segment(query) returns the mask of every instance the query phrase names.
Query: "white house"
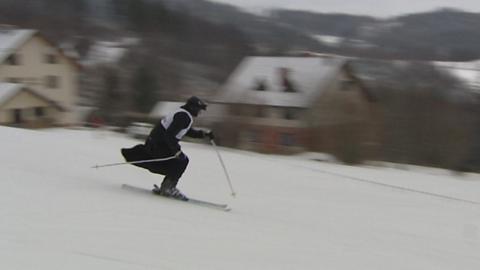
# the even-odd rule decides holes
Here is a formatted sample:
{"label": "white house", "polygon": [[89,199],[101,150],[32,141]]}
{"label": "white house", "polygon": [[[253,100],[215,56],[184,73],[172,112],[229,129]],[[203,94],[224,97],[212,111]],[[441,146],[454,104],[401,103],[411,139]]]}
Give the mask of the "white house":
{"label": "white house", "polygon": [[32,122],[49,120],[51,125],[70,125],[76,122],[75,106],[77,102],[79,64],[67,56],[56,46],[50,42],[36,30],[19,29],[0,27],[0,84],[4,84],[0,89],[0,96],[8,96],[0,106],[0,124],[27,126]]}

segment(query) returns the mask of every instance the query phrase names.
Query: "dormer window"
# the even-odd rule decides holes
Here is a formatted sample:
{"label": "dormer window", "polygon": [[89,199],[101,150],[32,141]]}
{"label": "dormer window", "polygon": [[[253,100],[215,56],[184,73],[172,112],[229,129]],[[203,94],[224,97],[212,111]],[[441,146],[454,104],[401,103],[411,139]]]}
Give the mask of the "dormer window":
{"label": "dormer window", "polygon": [[10,65],[20,65],[20,57],[19,55],[14,53],[15,54],[11,54],[6,60],[6,63]]}
{"label": "dormer window", "polygon": [[293,86],[290,80],[286,79],[283,82],[283,91],[286,92],[297,92],[295,88]]}
{"label": "dormer window", "polygon": [[253,88],[253,90],[260,91],[266,91],[268,90],[268,86],[265,80],[263,79],[257,79]]}
{"label": "dormer window", "polygon": [[58,76],[46,76],[45,79],[45,85],[46,87],[51,89],[55,89],[59,88],[60,81]]}

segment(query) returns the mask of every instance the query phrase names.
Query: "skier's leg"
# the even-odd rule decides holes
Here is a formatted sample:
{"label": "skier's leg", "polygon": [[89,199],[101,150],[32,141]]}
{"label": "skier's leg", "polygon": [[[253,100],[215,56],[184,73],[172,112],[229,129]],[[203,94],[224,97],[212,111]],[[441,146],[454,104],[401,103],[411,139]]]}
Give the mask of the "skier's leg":
{"label": "skier's leg", "polygon": [[172,160],[169,165],[169,173],[165,177],[161,185],[159,192],[162,196],[163,195],[174,197],[182,199],[188,198],[180,192],[176,187],[180,178],[186,169],[190,160],[185,156],[185,158]]}
{"label": "skier's leg", "polygon": [[188,165],[189,161],[188,157],[184,155],[182,158],[172,160],[170,164],[169,163],[170,166],[169,171],[165,178],[169,180],[171,183],[173,188],[177,186],[179,180],[185,171]]}

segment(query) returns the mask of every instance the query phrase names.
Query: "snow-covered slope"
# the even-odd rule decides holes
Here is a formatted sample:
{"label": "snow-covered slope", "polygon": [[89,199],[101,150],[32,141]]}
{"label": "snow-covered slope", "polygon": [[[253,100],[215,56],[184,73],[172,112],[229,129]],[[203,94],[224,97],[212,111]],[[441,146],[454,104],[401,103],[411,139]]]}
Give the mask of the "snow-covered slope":
{"label": "snow-covered slope", "polygon": [[209,269],[369,269],[436,269],[480,269],[480,205],[378,185],[370,181],[468,200],[480,202],[480,179],[475,175],[455,178],[443,172],[428,172],[344,166],[304,160],[298,157],[283,157],[220,149],[238,196],[231,199],[228,186],[214,150],[208,145],[184,143],[183,148],[190,158],[190,165],[179,186],[188,196],[228,203],[234,209],[230,212],[222,212],[135,193],[120,188],[122,182],[147,188],[162,178],[130,165],[93,170],[92,165],[122,161],[118,149],[138,143],[120,135],[68,130],[32,131],[0,127],[0,269],[7,269]]}

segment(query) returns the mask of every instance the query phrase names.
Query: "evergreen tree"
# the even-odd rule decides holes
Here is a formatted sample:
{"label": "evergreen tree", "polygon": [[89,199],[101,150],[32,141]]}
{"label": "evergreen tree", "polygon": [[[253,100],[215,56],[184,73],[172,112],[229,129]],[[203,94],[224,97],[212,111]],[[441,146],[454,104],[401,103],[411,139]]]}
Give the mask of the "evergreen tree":
{"label": "evergreen tree", "polygon": [[102,88],[103,93],[99,103],[99,107],[101,114],[107,121],[111,121],[113,116],[116,112],[117,105],[120,101],[119,100],[120,96],[119,91],[120,80],[118,74],[116,70],[111,68],[107,68],[103,70],[102,78],[103,90]]}

